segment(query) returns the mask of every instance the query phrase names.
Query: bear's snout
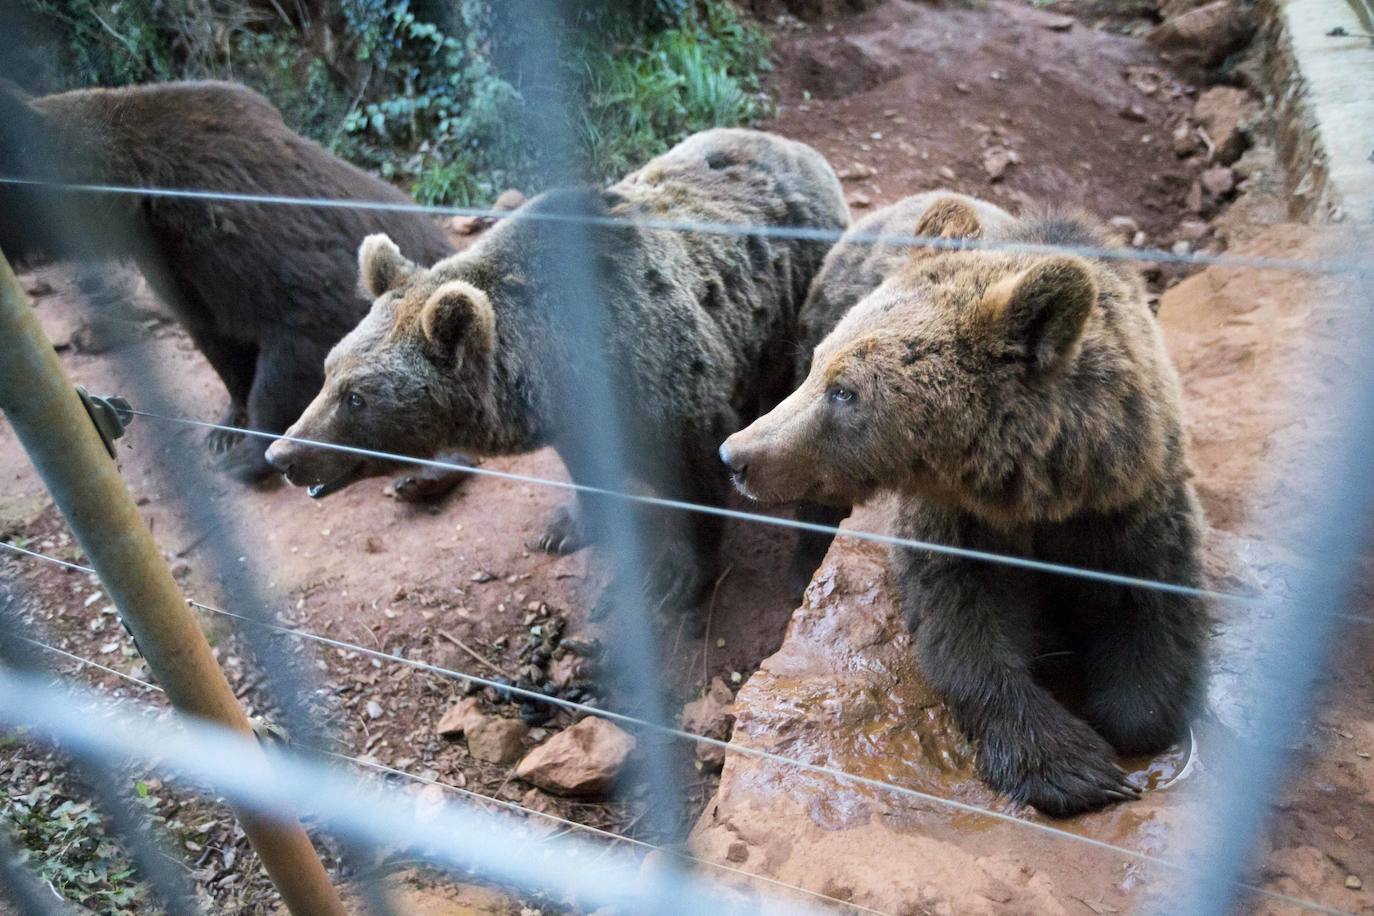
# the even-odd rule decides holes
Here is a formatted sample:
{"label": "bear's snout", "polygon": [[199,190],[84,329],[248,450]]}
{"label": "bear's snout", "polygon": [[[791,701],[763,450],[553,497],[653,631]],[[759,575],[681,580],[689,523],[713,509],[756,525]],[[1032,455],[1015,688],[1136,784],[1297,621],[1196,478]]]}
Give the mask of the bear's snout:
{"label": "bear's snout", "polygon": [[732,446],[731,442],[728,438],[720,447],[718,453],[721,460],[730,472],[732,478],[737,484],[743,483],[747,476],[748,462],[745,458],[743,451],[736,446]]}
{"label": "bear's snout", "polygon": [[272,467],[279,471],[289,479],[292,477],[293,466],[298,453],[294,443],[284,439],[277,439],[270,444],[265,454],[265,458]]}

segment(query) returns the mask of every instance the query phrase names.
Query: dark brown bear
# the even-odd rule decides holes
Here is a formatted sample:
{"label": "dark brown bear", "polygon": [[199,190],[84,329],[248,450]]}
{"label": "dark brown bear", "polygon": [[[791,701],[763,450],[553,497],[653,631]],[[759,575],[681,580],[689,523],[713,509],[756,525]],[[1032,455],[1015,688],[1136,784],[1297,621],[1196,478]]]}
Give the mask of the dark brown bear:
{"label": "dark brown bear", "polygon": [[[363,284],[378,297],[371,313],[328,357],[324,387],[289,435],[422,456],[450,447],[490,455],[521,453],[552,444],[577,482],[597,483],[586,448],[608,448],[607,443],[587,443],[585,411],[605,410],[584,370],[589,351],[599,351],[609,369],[627,440],[642,445],[628,454],[630,484],[651,494],[719,505],[730,485],[714,454],[721,440],[791,387],[797,311],[828,247],[827,242],[728,232],[677,231],[631,224],[608,225],[605,218],[843,229],[849,218],[838,181],[825,159],[809,147],[764,133],[726,128],[697,134],[605,191],[575,190],[541,194],[469,249],[426,270],[410,263],[384,235],[367,239],[360,253]],[[719,519],[672,511],[657,521],[650,600],[680,607],[692,603],[714,578]],[[588,241],[595,254],[601,340],[586,342],[552,254],[559,225],[552,216],[592,217]],[[268,454],[293,482],[327,492],[373,471],[369,464],[351,455],[279,441]],[[550,551],[573,551],[589,540],[582,512],[571,505],[556,514],[541,542]]]}
{"label": "dark brown bear", "polygon": [[[1201,585],[1200,512],[1190,480],[1177,379],[1137,274],[1117,261],[974,250],[943,253],[918,249],[887,281],[846,314],[818,347],[806,382],[777,408],[728,440],[721,450],[742,491],[760,500],[814,499],[847,504],[896,491],[897,536],[1194,587]],[[1199,597],[1136,586],[1128,587],[899,547],[892,558],[909,625],[915,629],[923,671],[979,748],[980,773],[992,786],[1051,815],[1066,815],[1136,795],[1114,757],[1160,751],[1183,735],[1203,689],[1206,611]],[[1046,245],[1101,245],[1106,237],[1094,224],[1077,216],[1039,215],[987,227],[967,201],[950,197],[933,202],[916,233]],[[1072,713],[1032,677],[1037,656],[1058,647],[1072,650],[1082,718]]]}
{"label": "dark brown bear", "polygon": [[[452,252],[441,230],[422,214],[332,207],[272,205],[184,198],[62,192],[9,184],[0,186],[0,251],[19,262],[42,258],[132,258],[225,383],[231,400],[221,422],[273,432],[283,432],[321,387],[325,354],[367,312],[368,302],[355,288],[354,259],[358,244],[369,233],[385,231],[410,255],[432,261]],[[403,194],[291,131],[268,101],[242,86],[217,81],[81,90],[30,100],[13,91],[0,91],[0,175],[44,181],[154,187],[411,204]],[[210,439],[226,470],[246,482],[269,474],[264,439],[215,433]]]}

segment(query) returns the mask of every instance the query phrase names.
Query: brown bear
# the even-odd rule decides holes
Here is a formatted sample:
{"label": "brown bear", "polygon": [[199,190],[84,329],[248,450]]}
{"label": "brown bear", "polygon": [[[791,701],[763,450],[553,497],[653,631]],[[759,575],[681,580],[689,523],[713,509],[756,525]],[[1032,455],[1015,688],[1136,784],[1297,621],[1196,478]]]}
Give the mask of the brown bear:
{"label": "brown bear", "polygon": [[[807,380],[778,407],[726,441],[720,453],[742,491],[759,500],[817,499],[846,505],[889,491],[897,494],[897,536],[1194,587],[1201,585],[1200,512],[1190,478],[1178,383],[1136,271],[1120,262],[1063,255],[918,248],[877,289],[849,311],[817,348]],[[1096,581],[898,547],[892,561],[908,623],[915,631],[923,671],[978,747],[980,773],[993,787],[1050,815],[1063,816],[1138,794],[1115,763],[1115,754],[1155,753],[1182,736],[1204,686],[1205,602],[1190,594]],[[1045,212],[990,226],[965,198],[943,197],[929,204],[916,234],[1042,245],[1102,245],[1108,240],[1098,225],[1081,216]],[[1038,655],[1059,648],[1071,650],[1083,717],[1073,714],[1033,677]]]}
{"label": "brown bear", "polygon": [[[364,285],[378,297],[369,316],[328,356],[324,388],[288,432],[290,436],[421,455],[451,447],[489,455],[524,453],[551,443],[576,482],[598,484],[586,449],[606,449],[606,443],[588,442],[585,417],[578,408],[594,389],[582,373],[589,346],[604,355],[627,441],[644,445],[628,453],[630,485],[652,494],[718,505],[728,496],[729,479],[714,457],[719,441],[792,387],[797,312],[829,242],[747,232],[689,231],[644,225],[661,219],[842,231],[849,219],[838,180],[822,156],[803,144],[748,129],[718,129],[696,134],[605,191],[564,189],[537,196],[469,249],[425,270],[405,259],[386,236],[369,237],[359,252]],[[673,511],[658,519],[650,598],[660,604],[690,605],[714,578],[719,519]],[[587,343],[555,265],[558,229],[568,217],[584,223],[597,274],[596,309],[603,339]],[[326,493],[373,471],[369,463],[349,454],[310,448],[282,440],[267,453],[290,480]],[[554,552],[575,550],[587,541],[585,497],[557,512],[539,546]],[[593,402],[583,409],[598,411],[612,406]]]}
{"label": "brown bear", "polygon": [[[280,434],[295,419],[322,385],[324,355],[367,313],[368,301],[355,290],[354,259],[358,244],[370,233],[385,231],[409,254],[431,262],[453,252],[444,234],[431,220],[419,213],[337,207],[276,205],[173,197],[63,192],[34,185],[0,184],[0,248],[9,259],[133,259],[224,382],[231,400],[221,422]],[[288,129],[277,110],[257,93],[230,82],[193,82],[73,91],[31,100],[10,88],[0,92],[0,176],[50,182],[87,183],[412,204],[402,193]],[[209,439],[225,470],[248,482],[273,472],[264,457],[266,440],[216,432]]]}
{"label": "brown bear", "polygon": [[[798,380],[807,377],[814,349],[847,312],[911,257],[910,232],[932,204],[943,198],[959,201],[974,211],[982,224],[995,229],[1010,221],[1010,215],[994,205],[968,197],[937,191],[917,194],[877,210],[851,225],[825,258],[810,287],[799,317]],[[804,590],[833,540],[833,534],[806,531],[801,535],[788,578],[798,596]],[[805,500],[797,508],[797,517],[805,522],[835,527],[852,511],[850,506],[829,506]],[[944,232],[957,232],[958,226],[946,226]]]}

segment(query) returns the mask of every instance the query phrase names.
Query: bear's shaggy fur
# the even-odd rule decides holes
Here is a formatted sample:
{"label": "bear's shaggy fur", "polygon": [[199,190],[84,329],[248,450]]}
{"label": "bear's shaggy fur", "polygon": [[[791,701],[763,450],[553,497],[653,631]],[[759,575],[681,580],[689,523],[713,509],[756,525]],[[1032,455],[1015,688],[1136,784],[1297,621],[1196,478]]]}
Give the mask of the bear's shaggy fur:
{"label": "bear's shaggy fur", "polygon": [[[719,505],[730,489],[715,456],[719,441],[792,387],[797,311],[829,245],[823,241],[592,223],[586,233],[595,261],[601,339],[585,340],[561,278],[559,224],[542,218],[553,214],[843,230],[849,218],[837,178],[823,158],[809,147],[755,130],[719,129],[696,134],[605,191],[565,190],[540,195],[470,248],[425,270],[404,259],[386,237],[370,237],[359,252],[363,282],[378,298],[370,315],[329,355],[324,388],[289,433],[294,436],[422,455],[449,446],[488,455],[522,453],[552,443],[575,481],[597,484],[586,449],[606,449],[607,443],[588,443],[586,413],[616,406],[585,402],[596,386],[583,376],[589,347],[604,353],[626,437],[632,484],[654,494]],[[661,519],[653,597],[664,602],[689,603],[713,580],[718,521],[672,513]],[[372,470],[356,457],[278,442],[268,454],[295,482],[333,490]],[[587,538],[577,511],[557,512],[540,546],[556,552],[577,549]]]}
{"label": "bear's shaggy fur", "polygon": [[[910,233],[934,203],[943,199],[948,206],[958,201],[978,216],[979,227],[941,226],[941,233],[952,236],[966,230],[969,237],[980,237],[985,227],[993,232],[1009,224],[1011,216],[999,207],[973,198],[935,190],[914,195],[877,210],[854,223],[828,253],[810,287],[800,314],[798,380],[807,377],[815,347],[829,334],[848,311],[911,259]],[[806,587],[833,540],[833,535],[816,532],[802,533],[788,576],[798,594]],[[849,505],[829,506],[810,501],[799,504],[797,513],[800,520],[835,527],[852,511]]]}
{"label": "bear's shaggy fur", "polygon": [[[44,258],[132,258],[225,383],[231,400],[223,422],[280,433],[300,414],[322,383],[324,355],[365,315],[369,302],[355,290],[354,259],[358,244],[369,234],[385,230],[412,256],[435,261],[453,251],[440,228],[417,213],[328,207],[271,205],[183,198],[60,192],[33,186],[0,185],[0,251],[20,262]],[[403,194],[288,129],[278,112],[259,94],[231,83],[196,82],[81,90],[31,100],[12,90],[0,91],[0,175],[57,182],[156,187],[411,204]],[[227,471],[247,481],[269,474],[263,439],[216,435],[210,438]]]}
{"label": "bear's shaggy fur", "polygon": [[[1178,382],[1137,275],[1119,262],[977,250],[946,252],[919,249],[890,278],[844,316],[818,347],[807,380],[777,408],[728,440],[722,451],[743,492],[765,500],[862,501],[884,490],[898,493],[898,536],[1195,587],[1201,585],[1201,515],[1190,480]],[[1065,815],[1136,795],[1113,756],[1160,751],[1183,734],[1203,689],[1206,609],[1199,597],[1021,569],[942,554],[894,549],[893,564],[909,625],[915,629],[924,673],[945,698],[958,723],[979,743],[980,772],[992,786],[1051,815]],[[975,236],[1037,244],[1101,244],[1106,237],[1096,225],[1078,216],[1033,215],[993,228],[964,200],[949,198],[934,201],[916,228],[919,235]],[[1053,648],[1071,649],[1084,701],[1079,719],[1031,677],[1037,656]]]}

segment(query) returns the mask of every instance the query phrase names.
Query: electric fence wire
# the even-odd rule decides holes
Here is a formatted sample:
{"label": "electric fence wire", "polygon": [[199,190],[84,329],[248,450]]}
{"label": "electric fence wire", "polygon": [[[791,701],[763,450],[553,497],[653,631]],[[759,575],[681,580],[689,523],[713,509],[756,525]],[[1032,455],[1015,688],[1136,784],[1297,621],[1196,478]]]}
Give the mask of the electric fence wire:
{"label": "electric fence wire", "polygon": [[[208,613],[224,616],[328,647],[411,668],[535,702],[543,703],[676,739],[716,747],[729,754],[744,756],[906,798],[1017,826],[1181,874],[1194,874],[1201,870],[1193,866],[1009,814],[954,800],[870,777],[856,775],[827,765],[805,762],[759,748],[717,739],[606,709],[529,690],[470,673],[374,649],[289,626],[273,624],[190,599],[190,605]],[[1244,882],[1236,882],[1237,887],[1253,894],[1319,912],[1339,914],[1345,912]],[[94,573],[93,569],[0,541],[0,548],[82,572]]]}

